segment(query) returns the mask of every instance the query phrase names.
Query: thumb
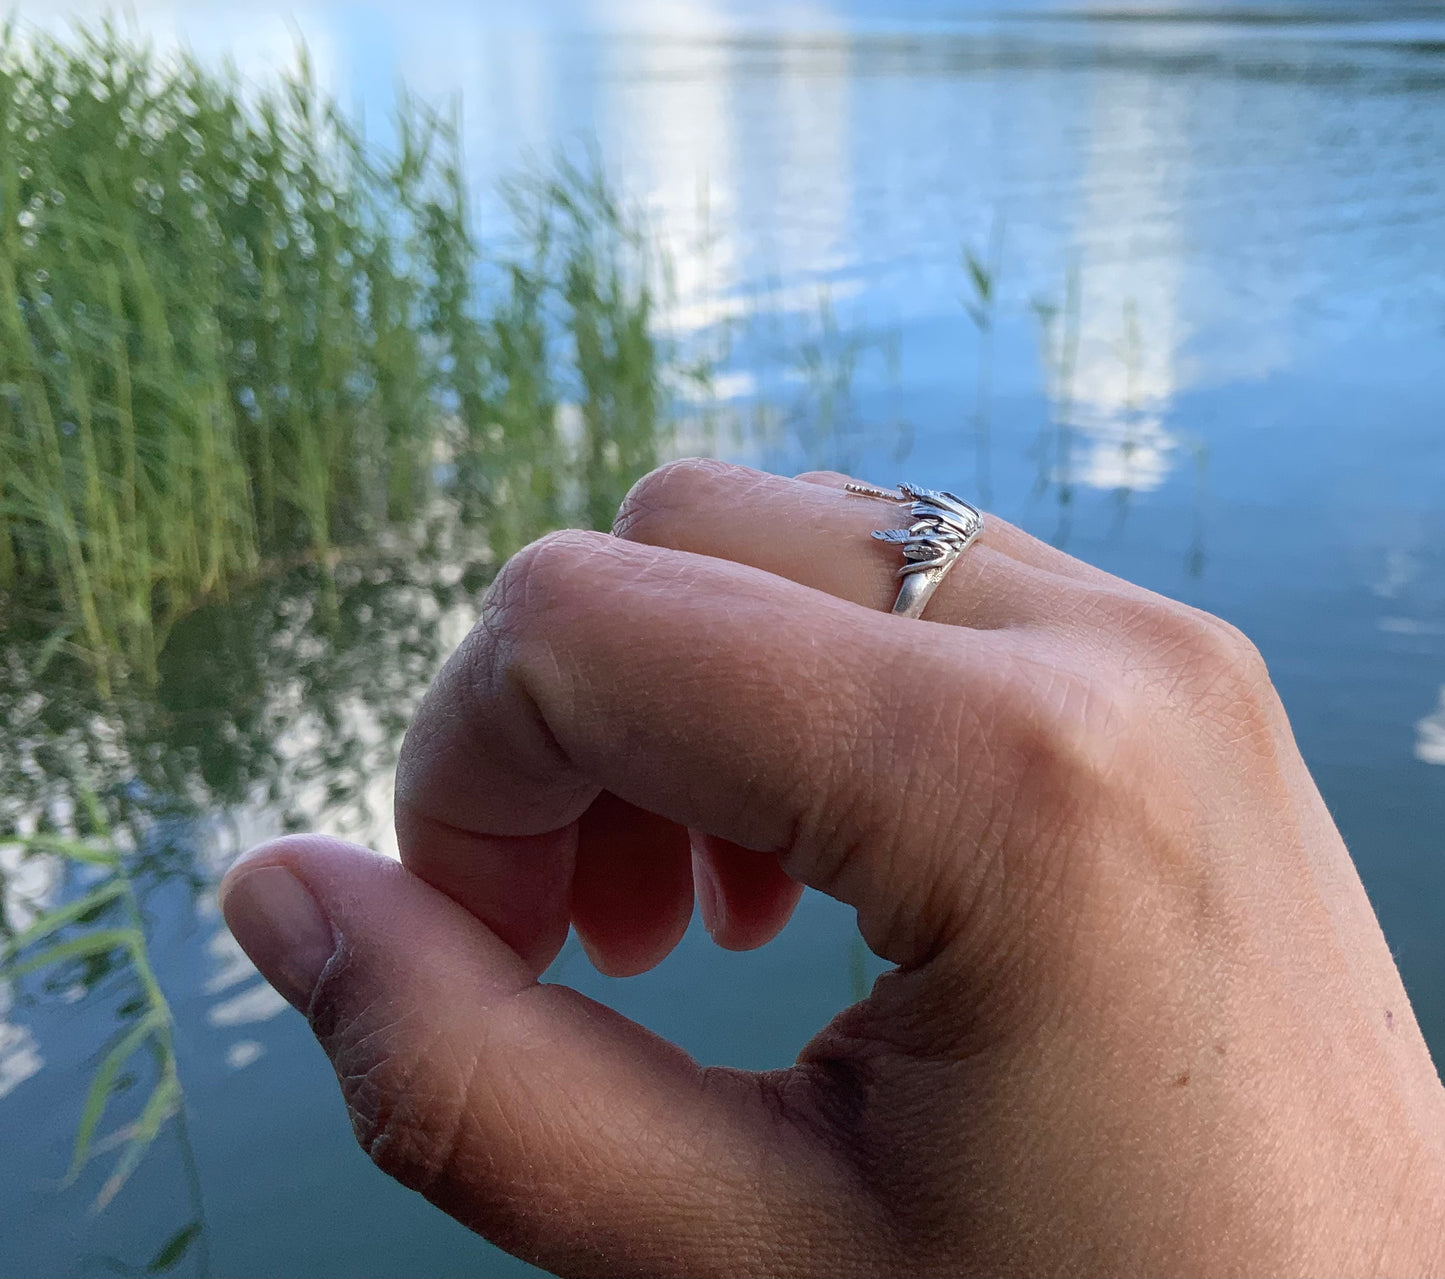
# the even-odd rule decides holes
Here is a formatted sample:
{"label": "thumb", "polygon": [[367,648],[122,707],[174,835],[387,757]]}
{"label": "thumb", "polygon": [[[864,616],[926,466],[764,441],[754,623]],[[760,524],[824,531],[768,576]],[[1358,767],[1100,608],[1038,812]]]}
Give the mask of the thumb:
{"label": "thumb", "polygon": [[847,1203],[844,1169],[825,1133],[814,1079],[801,1068],[765,1075],[701,1068],[680,1049],[567,987],[537,983],[524,961],[465,910],[394,862],[341,842],[304,835],[265,845],[231,870],[221,888],[221,904],[231,930],[269,981],[306,1015],[335,1068],[359,1142],[380,1168],[516,1256],[564,1274],[791,1274],[805,1245],[808,1265],[835,1272],[850,1252],[858,1257],[861,1213]]}

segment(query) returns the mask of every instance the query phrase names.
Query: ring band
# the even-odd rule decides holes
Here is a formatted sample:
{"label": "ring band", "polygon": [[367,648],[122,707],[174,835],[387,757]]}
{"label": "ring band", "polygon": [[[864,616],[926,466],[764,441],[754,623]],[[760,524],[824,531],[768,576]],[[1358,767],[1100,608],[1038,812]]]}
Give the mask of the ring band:
{"label": "ring band", "polygon": [[893,614],[918,619],[934,592],[961,555],[982,533],[985,520],[978,510],[951,493],[900,484],[896,492],[848,482],[844,489],[851,494],[893,502],[910,507],[913,522],[907,527],[874,531],[874,539],[901,546],[905,561],[898,574],[901,581],[899,594],[892,610]]}

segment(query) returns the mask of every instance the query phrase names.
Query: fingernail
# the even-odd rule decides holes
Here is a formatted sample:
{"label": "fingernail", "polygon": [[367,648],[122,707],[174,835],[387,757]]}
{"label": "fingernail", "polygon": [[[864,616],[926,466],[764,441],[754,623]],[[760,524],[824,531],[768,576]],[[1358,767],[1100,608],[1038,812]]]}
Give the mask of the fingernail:
{"label": "fingernail", "polygon": [[724,908],[720,885],[707,856],[698,847],[695,839],[692,854],[692,862],[695,893],[704,926],[711,936],[715,937],[724,919]]}
{"label": "fingernail", "polygon": [[336,939],[331,925],[312,892],[285,867],[272,865],[241,871],[224,885],[220,905],[227,923],[235,937],[262,975],[295,1007],[305,1012],[322,971],[335,949]]}

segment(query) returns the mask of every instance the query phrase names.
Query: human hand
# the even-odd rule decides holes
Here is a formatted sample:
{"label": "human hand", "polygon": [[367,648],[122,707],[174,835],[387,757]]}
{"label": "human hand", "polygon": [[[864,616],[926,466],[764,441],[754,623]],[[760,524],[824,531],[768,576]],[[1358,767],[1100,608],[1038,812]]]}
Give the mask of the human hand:
{"label": "human hand", "polygon": [[[404,866],[317,836],[267,844],[231,871],[221,889],[227,920],[265,975],[304,1013],[334,1063],[361,1143],[382,1168],[513,1253],[562,1274],[1403,1273],[1445,1266],[1445,1097],[1358,876],[1299,755],[1261,659],[1227,624],[1106,575],[992,518],[917,622],[890,616],[898,552],[868,539],[897,509],[839,492],[840,476],[788,481],[715,462],[664,467],[633,490],[613,537],[573,532],[542,539],[502,569],[473,632],[440,674],[406,739],[397,781],[397,824]],[[565,987],[536,982],[573,924],[598,967],[618,975],[646,970],[673,948],[690,918],[695,883],[710,932],[725,947],[759,946],[783,926],[804,883],[852,905],[869,947],[897,967],[813,1040],[792,1068],[761,1075],[700,1067],[675,1047]]]}

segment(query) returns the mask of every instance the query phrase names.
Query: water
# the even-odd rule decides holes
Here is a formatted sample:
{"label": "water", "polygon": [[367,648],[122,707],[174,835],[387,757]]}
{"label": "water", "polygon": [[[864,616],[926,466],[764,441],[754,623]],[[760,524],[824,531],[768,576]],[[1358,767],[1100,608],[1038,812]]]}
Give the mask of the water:
{"label": "water", "polygon": [[[1086,16],[1082,6],[823,3],[779,7],[699,3],[549,8],[521,20],[495,5],[248,5],[243,18],[183,5],[138,8],[145,29],[264,75],[305,35],[322,77],[379,137],[397,76],[432,97],[461,91],[467,162],[480,192],[529,156],[589,141],[674,254],[683,320],[733,334],[724,391],[775,405],[774,430],[718,439],[721,452],[776,470],[839,465],[876,480],[945,480],[1082,558],[1228,617],[1256,639],[1270,663],[1309,762],[1356,858],[1437,1058],[1445,1048],[1445,199],[1445,8],[1372,3],[1217,7],[1207,16],[1172,5]],[[332,594],[305,571],[184,620],[166,650],[157,698],[126,711],[127,727],[207,809],[158,828],[155,855],[212,876],[240,846],[290,825],[321,825],[385,844],[390,762],[407,711],[467,619],[476,585],[447,559],[380,554],[340,573]],[[212,1269],[235,1275],[516,1274],[523,1270],[373,1171],[353,1145],[328,1069],[305,1032],[230,946],[207,896],[174,879],[148,901],[157,971],[172,1003]],[[9,1173],[0,1185],[0,1274],[91,1273],[112,1263],[140,1267],[189,1216],[191,1189],[172,1129],[105,1213],[87,1214],[104,1168],[62,1185],[80,1102],[106,1033],[91,1001],[29,987],[26,1000],[0,995],[0,1116]],[[560,975],[718,1063],[777,1066],[854,993],[859,958],[849,913],[811,895],[784,938],[752,956],[718,954],[696,930],[655,974],[621,983],[601,979],[569,952]],[[40,774],[84,748],[103,755],[85,690],[43,682],[6,711],[56,744]],[[963,252],[996,268],[996,303],[974,323]],[[11,876],[11,891],[43,901],[55,888]],[[59,24],[64,6],[33,3],[21,15]],[[14,770],[4,784],[19,795],[44,785]],[[479,224],[500,227],[499,202],[482,198]]]}

